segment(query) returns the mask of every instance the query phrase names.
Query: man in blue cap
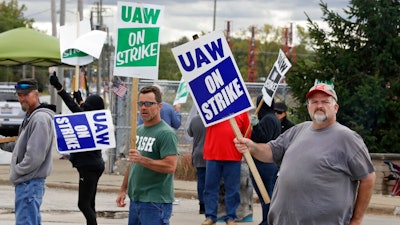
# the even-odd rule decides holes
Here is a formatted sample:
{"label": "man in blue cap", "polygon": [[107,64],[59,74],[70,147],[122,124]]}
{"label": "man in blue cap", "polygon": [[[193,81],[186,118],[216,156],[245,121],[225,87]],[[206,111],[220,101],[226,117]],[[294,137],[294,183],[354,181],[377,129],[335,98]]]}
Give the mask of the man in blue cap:
{"label": "man in blue cap", "polygon": [[16,91],[22,110],[26,112],[26,116],[19,129],[18,139],[14,142],[4,143],[0,144],[1,149],[12,152],[12,156],[9,179],[15,185],[15,209],[16,225],[37,225],[41,224],[41,219],[40,208],[45,190],[45,178],[50,175],[52,167],[52,149],[54,136],[53,123],[53,119],[55,112],[55,107],[45,104],[39,103],[39,98],[38,85],[36,79],[21,79],[15,86]]}

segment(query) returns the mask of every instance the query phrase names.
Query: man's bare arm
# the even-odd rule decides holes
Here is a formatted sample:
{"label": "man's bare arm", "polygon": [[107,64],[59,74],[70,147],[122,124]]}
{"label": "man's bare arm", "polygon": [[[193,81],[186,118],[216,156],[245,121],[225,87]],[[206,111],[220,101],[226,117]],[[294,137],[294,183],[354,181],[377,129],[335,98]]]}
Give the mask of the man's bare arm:
{"label": "man's bare arm", "polygon": [[137,163],[143,166],[159,173],[169,174],[173,174],[175,172],[177,165],[178,160],[178,156],[176,155],[169,155],[165,157],[162,159],[156,160],[146,157],[142,156],[139,151],[135,149],[131,149],[129,152],[129,160],[134,163]]}
{"label": "man's bare arm", "polygon": [[257,159],[263,162],[273,162],[272,151],[271,147],[267,144],[263,143],[256,143],[251,140],[252,139],[244,138],[235,138],[234,141],[236,147],[239,152],[243,153],[247,151],[249,151],[251,155],[255,157]]}
{"label": "man's bare arm", "polygon": [[125,200],[127,192],[128,185],[128,181],[130,170],[130,164],[131,166],[130,162],[127,166],[124,176],[123,181],[121,185],[120,192],[118,194],[116,201],[118,207],[124,207],[126,205]]}
{"label": "man's bare arm", "polygon": [[375,182],[375,178],[376,176],[374,172],[368,175],[368,176],[361,180],[358,189],[358,191],[352,217],[349,225],[361,225],[365,213],[368,207],[373,191],[373,187]]}

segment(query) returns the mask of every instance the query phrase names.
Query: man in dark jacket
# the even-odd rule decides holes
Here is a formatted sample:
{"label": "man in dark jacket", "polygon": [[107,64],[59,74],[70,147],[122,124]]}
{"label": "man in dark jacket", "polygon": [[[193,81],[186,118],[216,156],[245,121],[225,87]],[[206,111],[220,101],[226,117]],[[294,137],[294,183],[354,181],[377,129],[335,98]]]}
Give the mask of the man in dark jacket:
{"label": "man in dark jacket", "polygon": [[[79,176],[79,186],[78,207],[84,215],[88,225],[97,225],[95,206],[95,198],[99,179],[104,171],[105,167],[101,150],[96,150],[92,151],[80,152],[70,154],[70,160],[73,166],[78,170]],[[76,101],[65,91],[55,73],[50,78],[50,84],[56,88],[59,95],[67,106],[72,112],[80,112],[104,109],[104,103],[102,99],[99,95],[89,95],[84,103],[79,92],[75,92],[74,97]]]}
{"label": "man in dark jacket", "polygon": [[274,106],[275,115],[277,116],[281,124],[281,133],[283,133],[290,128],[294,126],[294,123],[287,119],[287,107],[285,103],[283,102],[276,102]]}
{"label": "man in dark jacket", "polygon": [[[275,116],[273,108],[274,104],[273,100],[270,108],[264,101],[257,115],[259,122],[253,126],[253,128],[251,136],[251,140],[258,143],[266,143],[277,138],[281,134],[281,130],[280,123],[277,117]],[[271,196],[276,182],[278,171],[278,167],[273,163],[265,163],[260,161],[253,157],[254,162],[269,195]],[[252,176],[253,185],[261,203],[262,209],[262,222],[258,225],[268,225],[267,218],[269,210],[269,205],[264,202],[262,197],[253,177]],[[261,100],[262,96],[261,94],[257,99],[257,107]]]}

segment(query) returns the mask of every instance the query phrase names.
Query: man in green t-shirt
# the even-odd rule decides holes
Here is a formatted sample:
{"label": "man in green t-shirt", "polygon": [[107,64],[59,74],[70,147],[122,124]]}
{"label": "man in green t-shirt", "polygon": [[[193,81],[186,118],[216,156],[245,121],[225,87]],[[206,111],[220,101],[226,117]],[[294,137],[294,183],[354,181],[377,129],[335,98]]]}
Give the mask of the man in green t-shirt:
{"label": "man in green t-shirt", "polygon": [[128,194],[130,202],[128,225],[140,224],[143,225],[169,225],[164,221],[169,221],[172,214],[172,205],[174,198],[173,175],[177,166],[178,154],[177,146],[178,142],[177,136],[174,130],[161,119],[160,112],[162,105],[162,99],[160,91],[156,86],[146,86],[141,89],[139,94],[138,105],[142,119],[144,123],[137,127],[136,148],[129,150],[129,160],[131,163],[128,167],[122,184],[121,189],[116,200],[118,207],[123,207],[127,204],[124,201]]}

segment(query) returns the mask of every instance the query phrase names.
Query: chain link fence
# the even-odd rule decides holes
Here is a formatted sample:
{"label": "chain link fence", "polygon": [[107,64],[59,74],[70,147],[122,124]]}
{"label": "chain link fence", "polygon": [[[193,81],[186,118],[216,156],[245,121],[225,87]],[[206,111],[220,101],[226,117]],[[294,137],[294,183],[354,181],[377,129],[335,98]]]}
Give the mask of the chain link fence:
{"label": "chain link fence", "polygon": [[[132,99],[131,101],[132,93],[132,78],[128,78],[125,82],[128,88],[127,93],[122,97],[120,97],[111,92],[111,96],[110,107],[115,125],[116,145],[116,149],[109,149],[107,153],[108,157],[108,172],[112,174],[113,170],[114,164],[117,159],[124,158],[130,147],[131,125]],[[178,137],[179,145],[178,143],[179,153],[187,152],[191,151],[191,139],[187,136],[186,131],[189,115],[193,105],[193,101],[190,95],[189,96],[186,103],[182,104],[181,110],[182,118],[181,126],[176,131]],[[141,88],[145,86],[152,85],[156,83],[162,87],[163,97],[163,101],[173,104],[173,102],[176,96],[176,91],[179,85],[179,81],[175,81],[159,80],[155,81],[151,80],[139,80],[138,89],[136,92],[137,94]],[[290,88],[285,84],[281,84],[278,89],[275,96],[275,101],[292,101],[291,98]],[[257,96],[262,94],[261,90],[264,83],[246,83],[247,89],[252,99],[255,108],[258,107],[255,105]],[[255,109],[249,111],[249,114],[253,114]],[[137,111],[137,119],[140,115]]]}

